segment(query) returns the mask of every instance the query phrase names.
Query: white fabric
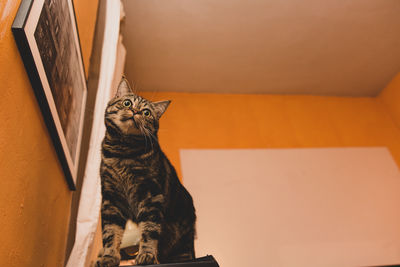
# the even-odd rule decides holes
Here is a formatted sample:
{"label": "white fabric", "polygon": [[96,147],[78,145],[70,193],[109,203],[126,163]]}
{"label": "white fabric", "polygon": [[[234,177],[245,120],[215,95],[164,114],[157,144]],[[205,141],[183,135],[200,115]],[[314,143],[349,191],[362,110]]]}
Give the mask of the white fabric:
{"label": "white fabric", "polygon": [[119,36],[120,14],[121,4],[119,0],[106,0],[106,15],[104,35],[98,89],[95,103],[94,114],[91,136],[88,153],[88,158],[85,171],[78,214],[77,221],[77,229],[74,247],[68,260],[67,267],[84,267],[89,248],[93,242],[96,230],[98,224],[101,201],[101,191],[99,169],[101,158],[101,143],[105,133],[104,116],[104,111],[110,96],[112,83],[116,61],[117,45]]}

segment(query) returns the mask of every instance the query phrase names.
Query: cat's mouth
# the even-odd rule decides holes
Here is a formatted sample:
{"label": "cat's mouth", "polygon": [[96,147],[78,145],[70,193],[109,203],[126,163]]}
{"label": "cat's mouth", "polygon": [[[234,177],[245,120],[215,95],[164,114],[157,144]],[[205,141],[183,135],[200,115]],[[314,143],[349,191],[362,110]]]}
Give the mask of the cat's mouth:
{"label": "cat's mouth", "polygon": [[119,120],[123,122],[130,120],[134,121],[133,115],[132,117],[123,117]]}
{"label": "cat's mouth", "polygon": [[[132,127],[134,127],[135,132],[136,131],[140,129],[138,122],[135,120],[134,116],[124,116],[120,118],[120,121],[123,122],[128,122],[129,124],[129,127],[127,128],[131,128],[133,131]],[[130,121],[132,123],[129,123]]]}

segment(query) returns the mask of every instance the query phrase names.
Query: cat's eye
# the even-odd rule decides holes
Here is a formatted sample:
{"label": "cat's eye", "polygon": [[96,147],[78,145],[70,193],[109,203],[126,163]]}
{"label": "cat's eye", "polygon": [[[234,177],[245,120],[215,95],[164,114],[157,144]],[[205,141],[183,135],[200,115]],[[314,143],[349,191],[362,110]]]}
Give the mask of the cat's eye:
{"label": "cat's eye", "polygon": [[144,116],[149,117],[151,114],[150,110],[146,109],[145,108],[142,112],[142,113]]}
{"label": "cat's eye", "polygon": [[132,102],[130,100],[126,99],[127,100],[124,100],[122,104],[123,104],[124,107],[128,107],[132,106]]}

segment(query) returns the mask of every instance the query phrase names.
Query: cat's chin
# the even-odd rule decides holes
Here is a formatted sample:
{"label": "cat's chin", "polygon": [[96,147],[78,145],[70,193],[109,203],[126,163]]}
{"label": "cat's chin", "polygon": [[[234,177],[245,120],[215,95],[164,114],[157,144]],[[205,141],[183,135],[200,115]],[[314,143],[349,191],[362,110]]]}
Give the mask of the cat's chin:
{"label": "cat's chin", "polygon": [[129,138],[140,139],[144,139],[145,137],[141,131],[133,125],[132,125],[124,131],[124,135]]}
{"label": "cat's chin", "polygon": [[144,135],[139,131],[141,130],[134,131],[136,130],[132,131],[128,130],[128,131],[124,133],[127,137],[132,137],[136,139],[140,139],[144,138]]}
{"label": "cat's chin", "polygon": [[137,142],[141,143],[144,142],[145,138],[145,136],[141,134],[131,134],[123,133],[123,135],[125,142],[129,143],[132,142],[137,143]]}
{"label": "cat's chin", "polygon": [[145,138],[145,136],[140,134],[141,135],[130,134],[132,135],[127,135],[128,138],[136,140],[144,140]]}
{"label": "cat's chin", "polygon": [[122,125],[119,126],[124,135],[142,135],[141,131],[140,131],[135,122],[133,118],[126,120],[121,120],[122,124]]}

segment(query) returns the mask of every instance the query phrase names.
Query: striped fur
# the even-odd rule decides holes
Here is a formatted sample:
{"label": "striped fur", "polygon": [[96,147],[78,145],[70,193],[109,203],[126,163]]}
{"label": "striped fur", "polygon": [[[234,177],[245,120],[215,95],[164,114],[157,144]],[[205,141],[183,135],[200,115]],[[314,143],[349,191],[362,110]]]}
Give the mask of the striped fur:
{"label": "striped fur", "polygon": [[129,219],[138,224],[141,234],[141,240],[139,246],[139,253],[136,259],[137,264],[144,265],[148,264],[174,262],[189,260],[195,258],[194,249],[195,223],[196,217],[192,199],[190,195],[180,182],[174,168],[160,148],[157,137],[158,121],[170,102],[168,101],[153,103],[133,94],[124,78],[119,85],[117,95],[109,102],[105,115],[106,133],[102,146],[102,161],[100,170],[102,190],[102,206],[101,211],[103,235],[103,246],[95,266],[100,267],[118,266],[120,261],[120,244],[126,223]]}

